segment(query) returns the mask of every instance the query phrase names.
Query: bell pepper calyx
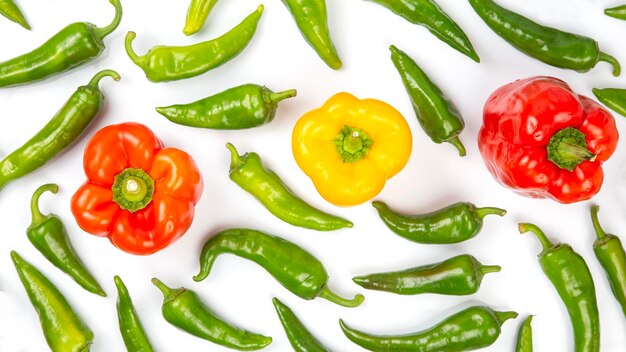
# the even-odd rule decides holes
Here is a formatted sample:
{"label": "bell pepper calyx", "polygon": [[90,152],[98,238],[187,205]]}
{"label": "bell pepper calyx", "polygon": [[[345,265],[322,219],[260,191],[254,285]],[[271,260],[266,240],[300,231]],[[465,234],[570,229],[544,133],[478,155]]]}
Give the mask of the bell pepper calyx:
{"label": "bell pepper calyx", "polygon": [[567,127],[559,131],[552,136],[547,146],[548,155],[548,159],[560,168],[565,169],[571,172],[580,164],[584,161],[595,161],[597,155],[588,150],[587,147],[586,137],[584,133],[577,129],[572,127]]}
{"label": "bell pepper calyx", "polygon": [[340,131],[334,139],[334,143],[339,154],[343,162],[348,163],[354,163],[363,159],[369,151],[373,143],[373,141],[369,135],[364,131],[360,129],[345,125]]}
{"label": "bell pepper calyx", "polygon": [[114,182],[112,187],[113,197],[113,201],[119,205],[121,209],[127,210],[133,212],[143,209],[152,201],[155,189],[154,185],[154,181],[146,172],[141,169],[135,168],[127,168],[115,176]]}

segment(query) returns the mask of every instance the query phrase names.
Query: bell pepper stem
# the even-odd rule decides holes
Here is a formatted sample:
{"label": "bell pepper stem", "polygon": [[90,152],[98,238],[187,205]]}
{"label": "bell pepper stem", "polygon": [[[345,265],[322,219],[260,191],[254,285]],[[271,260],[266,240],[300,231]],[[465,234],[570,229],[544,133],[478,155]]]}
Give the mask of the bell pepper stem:
{"label": "bell pepper stem", "polygon": [[558,131],[551,137],[547,147],[547,153],[548,159],[560,168],[567,170],[571,172],[580,164],[585,161],[595,162],[597,155],[587,149],[586,135],[581,131],[572,127],[568,127]]}
{"label": "bell pepper stem", "polygon": [[500,272],[501,271],[501,267],[496,265],[484,265],[486,266],[481,266],[480,271],[483,274]]}
{"label": "bell pepper stem", "polygon": [[345,307],[356,307],[362,304],[364,300],[364,296],[360,294],[355,295],[353,299],[347,299],[339,296],[330,290],[325,285],[320,292],[318,296],[325,299],[329,301]]}
{"label": "bell pepper stem", "polygon": [[88,86],[96,90],[98,89],[98,85],[101,79],[105,77],[111,77],[114,81],[118,81],[122,78],[121,77],[116,71],[109,69],[105,69],[95,74],[92,79],[91,79],[87,85]]}
{"label": "bell pepper stem", "polygon": [[128,31],[126,35],[124,44],[126,52],[129,57],[134,63],[140,67],[144,68],[147,58],[144,56],[140,56],[135,53],[132,47],[132,43],[133,41],[136,37],[136,33],[132,31]]}
{"label": "bell pepper stem", "polygon": [[271,103],[276,103],[289,98],[294,97],[297,95],[297,91],[294,89],[289,89],[291,90],[287,90],[280,92],[272,93],[269,95],[269,99]]}
{"label": "bell pepper stem", "polygon": [[603,61],[608,63],[612,65],[613,67],[613,75],[617,77],[621,74],[621,66],[618,60],[612,56],[607,54],[601,51],[599,57],[598,61]]}
{"label": "bell pepper stem", "polygon": [[497,319],[501,325],[506,321],[510,319],[515,319],[518,315],[519,314],[513,311],[502,312],[496,311],[494,312],[497,318]]}
{"label": "bell pepper stem", "polygon": [[102,39],[112,33],[119,25],[121,21],[122,17],[122,8],[121,4],[119,0],[108,0],[114,6],[115,10],[115,14],[113,19],[111,23],[104,27],[94,29],[95,35]]}
{"label": "bell pepper stem", "polygon": [[524,233],[530,232],[534,233],[541,243],[544,250],[547,250],[555,245],[550,241],[542,230],[537,226],[533,224],[527,223],[519,223],[518,226],[519,232],[523,234]]}
{"label": "bell pepper stem", "polygon": [[447,141],[449,143],[454,146],[458,150],[459,154],[460,157],[466,156],[466,150],[463,144],[457,135],[455,137]]}
{"label": "bell pepper stem", "polygon": [[58,185],[50,183],[43,185],[36,190],[32,196],[30,205],[31,213],[31,223],[30,228],[38,225],[45,221],[47,216],[41,213],[39,206],[39,200],[42,194],[49,191],[55,194],[57,193],[59,188]]}
{"label": "bell pepper stem", "polygon": [[480,219],[484,219],[487,215],[495,215],[502,216],[506,215],[507,211],[503,209],[494,207],[483,207],[481,208],[477,208],[475,211],[477,215]]}
{"label": "bell pepper stem", "polygon": [[598,218],[598,215],[600,207],[597,205],[593,205],[591,208],[591,217],[594,229],[596,233],[598,240],[607,236],[607,233],[602,228]]}

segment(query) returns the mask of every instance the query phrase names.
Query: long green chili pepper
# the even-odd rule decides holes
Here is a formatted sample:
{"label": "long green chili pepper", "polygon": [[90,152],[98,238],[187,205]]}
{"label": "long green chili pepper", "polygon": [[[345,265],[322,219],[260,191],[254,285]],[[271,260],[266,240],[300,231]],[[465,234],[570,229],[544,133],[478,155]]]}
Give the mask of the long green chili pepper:
{"label": "long green chili pepper", "polygon": [[98,114],[104,98],[98,86],[99,81],[104,77],[111,77],[116,81],[120,79],[119,74],[112,70],[104,70],[97,73],[87,85],[79,87],[65,104],[47,124],[30,140],[0,161],[0,190],[10,182],[26,175],[41,167],[72,144],[85,130]]}
{"label": "long green chili pepper", "polygon": [[476,12],[493,31],[520,51],[547,64],[561,68],[570,69],[580,72],[586,72],[595,67],[598,62],[603,61],[607,62],[613,66],[613,75],[618,77],[621,71],[619,62],[612,56],[600,51],[598,42],[591,38],[561,31],[557,29],[541,25],[527,18],[502,7],[497,4],[492,0],[468,0]]}
{"label": "long green chili pepper", "polygon": [[153,349],[135,309],[130,295],[125,285],[119,276],[115,275],[114,280],[118,294],[117,304],[116,302],[117,309],[118,321],[122,337],[127,350],[131,352],[152,352]]}
{"label": "long green chili pepper", "polygon": [[99,28],[90,23],[82,22],[72,23],[64,28],[39,47],[30,52],[4,62],[0,63],[0,87],[14,86],[40,80],[52,75],[69,70],[99,56],[105,48],[103,39],[115,30],[121,21],[122,13],[121,5],[119,0],[108,0],[116,9],[115,17],[109,25]]}
{"label": "long green chili pepper", "polygon": [[183,33],[188,36],[197,33],[203,26],[207,18],[213,7],[214,7],[218,0],[192,0],[188,9],[184,30],[183,28]]}
{"label": "long green chili pepper", "polygon": [[512,311],[504,312],[495,311],[488,307],[482,306],[474,306],[454,314],[431,328],[412,334],[396,336],[375,336],[350,328],[340,319],[340,326],[344,333],[351,341],[368,350],[379,352],[399,352],[436,351],[457,352],[477,349],[489,346],[495,342],[501,333],[501,327],[504,322],[510,319],[516,318],[518,314]]}
{"label": "long green chili pepper", "polygon": [[242,129],[260,126],[270,122],[274,119],[279,101],[296,96],[297,92],[293,89],[276,93],[265,87],[254,84],[247,84],[235,87],[188,104],[181,104],[164,107],[157,107],[156,111],[171,121],[178,124],[195,127],[215,129]]}
{"label": "long green chili pepper", "polygon": [[471,203],[467,202],[456,203],[430,213],[417,215],[402,215],[391,210],[384,202],[375,201],[371,204],[378,212],[380,217],[390,230],[398,235],[414,242],[429,244],[449,244],[462,242],[470,239],[477,235],[482,228],[484,217],[488,215],[504,216],[507,210],[491,207],[478,208]]}
{"label": "long green chili pepper", "polygon": [[225,253],[230,253],[243,258],[251,260],[261,266],[277,280],[283,286],[296,295],[304,299],[309,300],[319,297],[326,299],[334,303],[347,307],[357,307],[363,302],[364,297],[358,293],[353,299],[340,298],[327,287],[329,277],[322,263],[310,253],[297,245],[282,238],[250,229],[228,229],[217,233],[208,240],[203,247],[200,258],[200,272],[192,278],[198,282],[203,280],[209,275],[213,265],[218,256]]}
{"label": "long green chili pepper", "polygon": [[273,298],[273,303],[282,325],[287,335],[289,341],[292,347],[295,352],[329,352],[329,350],[320,343],[307,329],[289,307],[276,298]]}
{"label": "long green chili pepper", "polygon": [[532,328],[531,324],[533,317],[532,315],[529,315],[522,323],[519,328],[516,346],[515,352],[533,352],[533,347]]}
{"label": "long green chili pepper", "polygon": [[593,88],[593,92],[597,99],[602,103],[611,109],[623,116],[626,116],[626,89],[608,88],[603,89]]}
{"label": "long green chili pepper", "polygon": [[618,6],[611,8],[605,9],[604,13],[608,16],[623,20],[626,20],[626,4]]}
{"label": "long green chili pepper", "polygon": [[421,25],[425,27],[435,36],[456,50],[469,57],[476,62],[480,62],[480,58],[476,53],[468,37],[455,21],[450,18],[437,4],[434,0],[370,0],[387,8],[397,15],[414,24]]}
{"label": "long green chili pepper", "polygon": [[608,278],[613,293],[617,300],[620,304],[625,316],[626,314],[626,253],[620,239],[616,235],[606,233],[601,226],[598,219],[599,206],[595,205],[591,207],[591,217],[597,238],[594,243],[593,248],[596,256],[601,265],[604,269]]}
{"label": "long green chili pepper", "polygon": [[244,330],[231,325],[214,314],[202,301],[196,293],[183,287],[174,289],[168,287],[159,280],[153,277],[152,282],[163,294],[164,298],[162,309],[162,313],[166,321],[178,328],[195,336],[229,348],[245,351],[258,350],[264,348],[272,342],[272,338]]}
{"label": "long green chili pepper", "polygon": [[11,257],[18,274],[29,298],[38,315],[46,341],[52,352],[88,352],[93,341],[95,335],[76,313],[55,285],[50,282],[42,273],[24,259],[15,251],[11,251]]}
{"label": "long green chili pepper", "polygon": [[403,83],[408,94],[419,123],[426,134],[430,137],[432,141],[439,144],[445,142],[449,143],[457,148],[460,156],[466,156],[466,150],[459,137],[465,126],[464,121],[453,102],[449,100],[412,59],[404,52],[393,46],[390,46],[391,58],[402,79]]}
{"label": "long green chili pepper", "polygon": [[95,294],[105,297],[106,295],[102,288],[86,267],[74,249],[72,245],[66,229],[60,218],[54,214],[43,215],[38,206],[40,196],[48,190],[54,194],[58,193],[58,185],[54,184],[45,184],[37,189],[34,193],[31,199],[31,205],[32,221],[27,230],[27,236],[31,243],[54,265],[68,275],[82,287],[86,290]]}
{"label": "long green chili pepper", "polygon": [[352,227],[353,223],[347,220],[321,211],[311,206],[295,195],[282,181],[278,175],[264,166],[259,155],[253,151],[240,156],[232,144],[228,143],[227,147],[231,153],[231,162],[229,174],[230,179],[246,191],[251,194],[273,214],[280,219],[292,225],[320,231],[329,231]]}
{"label": "long green chili pepper", "polygon": [[389,292],[404,295],[412,295],[426,293],[430,293],[450,295],[469,295],[477,292],[485,274],[497,272],[501,270],[500,266],[491,265],[487,266],[483,265],[473,256],[465,254],[453,257],[442,262],[394,272],[379,273],[362,276],[354,277],[353,281],[364,288]]}
{"label": "long green chili pepper", "polygon": [[331,39],[328,25],[326,4],[325,0],[282,0],[291,13],[301,33],[305,39],[316,52],[321,59],[331,68],[336,70],[342,68],[342,63]]}
{"label": "long green chili pepper", "polygon": [[535,225],[522,222],[519,226],[520,233],[533,232],[538,238],[542,245],[543,249],[539,256],[539,262],[544,272],[557,291],[568,311],[574,332],[574,351],[579,352],[600,352],[600,324],[595,291],[594,282],[588,267],[583,258],[567,244],[553,244],[541,230]]}
{"label": "long green chili pepper", "polygon": [[132,50],[132,43],[136,36],[135,32],[128,32],[125,39],[125,49],[130,59],[145,72],[147,79],[153,82],[164,82],[189,78],[197,76],[226,63],[242,52],[252,39],[255,33],[264,8],[261,4],[257,9],[236,26],[226,33],[215,39],[188,46],[156,46],[149,50],[147,54],[139,56]]}
{"label": "long green chili pepper", "polygon": [[30,30],[31,28],[26,19],[25,19],[23,14],[13,0],[0,0],[0,14],[10,20],[18,24],[24,28]]}

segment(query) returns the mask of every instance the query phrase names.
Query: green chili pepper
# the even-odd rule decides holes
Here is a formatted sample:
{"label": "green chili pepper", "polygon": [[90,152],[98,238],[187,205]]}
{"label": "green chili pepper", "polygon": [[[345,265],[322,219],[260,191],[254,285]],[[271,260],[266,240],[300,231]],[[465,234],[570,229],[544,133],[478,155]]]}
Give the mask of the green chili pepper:
{"label": "green chili pepper", "polygon": [[22,13],[13,0],[0,0],[0,14],[10,20],[18,24],[24,28],[30,30],[31,28],[27,21],[24,17]]}
{"label": "green chili pepper", "polygon": [[613,293],[620,304],[625,315],[626,315],[626,254],[620,239],[616,236],[612,234],[607,234],[602,228],[598,219],[599,206],[595,205],[591,207],[591,217],[597,238],[593,246],[596,257],[606,272]]}
{"label": "green chili pepper", "polygon": [[485,274],[501,271],[501,266],[487,266],[483,265],[471,255],[466,254],[453,257],[442,262],[394,272],[380,273],[354,277],[353,281],[364,288],[389,292],[404,295],[412,295],[426,293],[430,293],[450,295],[469,295],[477,292]]}
{"label": "green chili pepper", "polygon": [[347,307],[357,307],[363,302],[364,297],[358,293],[353,299],[341,298],[327,288],[327,284],[329,277],[322,263],[310,253],[297,245],[282,238],[250,229],[226,229],[212,236],[204,245],[200,258],[200,272],[192,278],[198,282],[204,280],[210,273],[214,262],[220,254],[229,253],[251,260],[261,266],[289,291],[304,299],[309,300],[319,297],[326,299],[334,303]]}
{"label": "green chili pepper", "polygon": [[328,231],[352,227],[353,223],[347,220],[321,211],[311,206],[295,195],[282,181],[278,175],[264,166],[259,155],[253,152],[240,155],[232,144],[228,143],[227,147],[231,153],[231,162],[229,174],[230,179],[246,191],[251,194],[273,214],[280,219],[292,225],[320,231]]}
{"label": "green chili pepper", "polygon": [[588,267],[583,258],[567,244],[553,244],[536,225],[523,223],[518,225],[520,233],[533,232],[541,242],[543,250],[539,255],[539,262],[544,272],[555,288],[567,308],[573,328],[575,337],[574,350],[578,352],[595,352],[600,351],[600,325],[594,283]]}
{"label": "green chili pepper", "polygon": [[153,82],[164,82],[189,78],[197,76],[226,63],[241,53],[251,40],[255,33],[264,8],[261,4],[257,9],[231,30],[218,38],[188,46],[157,46],[152,48],[143,56],[139,56],[132,50],[132,43],[136,36],[135,32],[128,32],[125,39],[125,49],[130,59],[145,72],[147,79]]}
{"label": "green chili pepper", "polygon": [[192,0],[188,9],[185,26],[183,30],[183,33],[188,36],[198,32],[202,27],[206,21],[209,14],[217,2],[217,0]]}
{"label": "green chili pepper", "polygon": [[549,65],[561,68],[570,69],[580,72],[586,72],[595,67],[598,62],[603,61],[607,62],[613,66],[613,76],[619,76],[621,70],[619,62],[613,57],[599,50],[598,42],[585,36],[564,32],[554,28],[544,26],[498,5],[492,0],[468,0],[476,12],[493,31],[520,51]]}
{"label": "green chili pepper", "polygon": [[523,321],[519,328],[516,346],[515,352],[532,352],[533,350],[532,328],[531,324],[533,316],[530,315]]}
{"label": "green chili pepper", "polygon": [[482,228],[484,217],[488,215],[504,216],[507,210],[491,207],[478,208],[471,203],[467,202],[456,203],[427,214],[415,215],[404,215],[393,212],[384,202],[374,200],[372,204],[387,227],[400,236],[415,242],[430,244],[449,244],[463,242],[477,235]]}
{"label": "green chili pepper", "polygon": [[229,348],[245,351],[258,350],[264,348],[272,342],[272,338],[251,332],[235,327],[224,321],[213,313],[201,300],[199,296],[194,292],[183,287],[175,289],[170,288],[154,277],[151,282],[163,293],[164,297],[162,308],[162,313],[166,321],[178,328],[195,336]]}
{"label": "green chili pepper", "polygon": [[597,99],[605,105],[618,113],[623,116],[626,116],[626,89],[608,88],[603,89],[593,88],[593,92]]}
{"label": "green chili pepper", "polygon": [[454,20],[453,20],[440,8],[434,0],[370,0],[376,3],[382,5],[411,23],[424,26],[435,36],[456,50],[469,57],[476,62],[480,62],[480,58],[476,53],[468,37]]}
{"label": "green chili pepper", "polygon": [[0,63],[0,87],[14,86],[40,80],[52,75],[63,72],[80,65],[100,55],[105,48],[103,39],[115,30],[121,21],[122,9],[119,0],[108,0],[116,9],[115,17],[112,22],[104,28],[97,28],[92,23],[80,22],[72,23],[64,28],[39,47],[30,52],[4,62]]}
{"label": "green chili pepper", "polygon": [[285,332],[292,347],[295,352],[329,352],[329,350],[320,343],[306,328],[291,309],[276,298],[273,298],[273,303]]}
{"label": "green chili pepper", "polygon": [[340,319],[340,325],[344,333],[351,341],[368,350],[380,352],[393,352],[440,351],[453,352],[477,349],[489,346],[495,342],[501,333],[501,325],[506,321],[517,317],[517,313],[511,311],[507,312],[499,312],[483,306],[473,306],[457,313],[447,318],[433,327],[416,333],[398,336],[375,336],[350,328]]}
{"label": "green chili pepper", "polygon": [[117,81],[121,78],[114,70],[104,70],[97,73],[87,85],[79,87],[76,91],[50,121],[33,137],[23,145],[0,161],[0,190],[10,182],[32,172],[41,167],[72,144],[79,137],[98,114],[104,98],[98,87],[99,81],[104,77],[111,77]]}
{"label": "green chili pepper", "polygon": [[119,326],[122,337],[127,350],[131,352],[152,352],[153,349],[135,309],[129,293],[125,285],[119,276],[115,276],[114,279],[118,294],[117,304],[116,302]]}
{"label": "green chili pepper", "polygon": [[39,199],[42,194],[49,191],[55,194],[58,192],[58,185],[54,184],[45,184],[37,189],[34,193],[31,199],[31,205],[32,221],[27,230],[27,236],[31,243],[54,265],[68,275],[82,287],[86,290],[95,294],[105,297],[106,294],[96,280],[85,266],[74,249],[72,245],[66,229],[60,218],[54,214],[43,215],[38,206]]}
{"label": "green chili pepper", "polygon": [[24,259],[15,251],[11,251],[11,257],[18,274],[29,298],[38,315],[46,341],[52,352],[88,352],[94,338],[94,334],[79,317],[58,289],[38,270]]}
{"label": "green chili pepper", "polygon": [[336,70],[342,68],[342,63],[331,39],[328,27],[327,12],[326,4],[325,0],[282,0],[291,13],[300,31],[306,40],[317,53],[320,58],[331,68]]}
{"label": "green chili pepper", "polygon": [[276,93],[263,86],[252,84],[239,85],[212,96],[187,104],[155,108],[159,113],[171,121],[178,124],[195,127],[215,129],[242,129],[260,126],[273,121],[279,101],[296,96],[297,92],[294,89]]}
{"label": "green chili pepper", "polygon": [[407,54],[392,45],[390,48],[392,60],[401,77],[412,104],[419,123],[426,134],[430,137],[432,141],[439,144],[445,142],[450,143],[458,149],[460,156],[465,156],[466,152],[465,148],[458,136],[463,131],[465,124],[456,107],[442,92]]}
{"label": "green chili pepper", "polygon": [[626,3],[625,5],[621,5],[616,7],[605,9],[604,13],[608,16],[623,20],[626,20]]}

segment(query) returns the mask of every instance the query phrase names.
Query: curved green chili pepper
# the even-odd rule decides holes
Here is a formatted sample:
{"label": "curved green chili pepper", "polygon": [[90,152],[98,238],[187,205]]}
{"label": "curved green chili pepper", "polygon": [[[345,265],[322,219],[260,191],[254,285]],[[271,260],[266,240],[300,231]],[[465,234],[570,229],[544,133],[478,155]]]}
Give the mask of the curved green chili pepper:
{"label": "curved green chili pepper", "polygon": [[612,234],[607,234],[602,228],[598,219],[599,206],[595,205],[591,207],[591,216],[593,224],[597,237],[594,243],[593,247],[596,257],[605,271],[609,281],[612,291],[617,300],[620,304],[625,316],[626,314],[626,253],[620,239],[616,236]]}
{"label": "curved green chili pepper", "polygon": [[104,70],[97,73],[87,85],[79,87],[60,110],[56,114],[36,135],[23,145],[0,161],[0,190],[10,182],[28,174],[43,166],[59,153],[71,145],[85,130],[98,114],[104,98],[98,86],[99,81],[104,77],[111,77],[117,81],[121,78],[114,70]]}
{"label": "curved green chili pepper", "polygon": [[263,86],[252,84],[239,85],[209,97],[187,104],[181,104],[164,107],[157,107],[156,111],[171,121],[178,124],[195,127],[215,129],[242,129],[260,126],[272,121],[276,113],[278,102],[296,96],[297,92],[293,89],[276,93]]}
{"label": "curved green chili pepper", "polygon": [[276,298],[273,298],[273,303],[282,325],[287,335],[289,341],[292,347],[295,352],[329,352],[329,350],[320,343],[306,328],[290,308]]}
{"label": "curved green chili pepper", "polygon": [[615,6],[617,7],[609,8],[604,10],[605,15],[616,18],[617,19],[626,20],[626,3],[625,5]]}
{"label": "curved green chili pepper", "polygon": [[347,307],[355,307],[360,305],[364,299],[363,295],[358,294],[352,299],[341,298],[327,288],[327,284],[329,277],[322,263],[310,253],[297,245],[282,238],[250,229],[229,229],[218,232],[210,238],[203,247],[200,259],[200,272],[192,278],[197,282],[204,280],[210,273],[214,262],[220,254],[230,253],[252,261],[261,266],[277,280],[283,286],[296,295],[304,299],[309,300],[319,297],[326,299],[334,303]]}
{"label": "curved green chili pepper", "polygon": [[619,76],[621,70],[619,62],[613,57],[599,50],[598,42],[588,37],[561,31],[557,29],[541,25],[527,18],[502,7],[497,4],[492,0],[468,0],[475,11],[492,30],[518,50],[549,65],[561,68],[570,69],[580,72],[586,72],[592,69],[598,62],[603,61],[607,62],[613,66],[613,76]]}
{"label": "curved green chili pepper", "polygon": [[164,297],[162,308],[162,313],[166,321],[178,328],[193,335],[226,347],[243,351],[259,350],[267,346],[272,342],[272,338],[251,332],[235,327],[224,321],[213,313],[202,301],[198,295],[194,292],[181,287],[176,289],[170,288],[154,277],[151,282],[163,293]]}
{"label": "curved green chili pepper", "polygon": [[430,137],[432,141],[439,144],[445,142],[450,143],[458,149],[460,156],[465,156],[466,152],[465,148],[458,136],[463,131],[465,124],[461,116],[453,102],[449,100],[412,59],[405,53],[392,45],[390,48],[392,60],[401,77],[412,104],[419,123],[426,134]]}
{"label": "curved green chili pepper", "polygon": [[399,271],[373,274],[353,278],[354,282],[364,288],[389,292],[404,295],[412,295],[426,293],[430,293],[450,295],[469,295],[477,292],[485,274],[499,272],[502,267],[493,265],[487,266],[483,265],[471,255],[466,254],[453,257],[442,262]]}
{"label": "curved green chili pepper", "polygon": [[40,210],[38,204],[40,196],[48,190],[54,194],[58,193],[58,185],[54,184],[45,184],[37,189],[34,193],[31,199],[31,205],[32,221],[27,230],[27,236],[31,243],[54,265],[68,275],[84,289],[95,294],[105,297],[106,295],[102,288],[86,267],[74,249],[72,245],[66,229],[60,218],[54,214],[43,215]]}
{"label": "curved green chili pepper", "polygon": [[240,155],[232,144],[228,143],[227,147],[231,153],[231,162],[229,174],[230,179],[246,191],[251,194],[273,214],[280,219],[295,226],[321,231],[329,231],[352,227],[353,223],[347,220],[321,211],[311,206],[295,195],[282,181],[278,175],[264,166],[259,155],[253,152]]}
{"label": "curved green chili pepper", "polygon": [[217,2],[217,0],[192,0],[188,9],[185,26],[183,30],[183,33],[188,36],[198,32],[203,26],[210,12]]}
{"label": "curved green chili pepper", "polygon": [[600,352],[600,324],[595,291],[594,282],[588,267],[583,258],[578,254],[567,244],[553,244],[536,225],[525,223],[520,223],[519,228],[520,233],[533,232],[538,238],[542,245],[543,249],[539,256],[539,262],[544,272],[555,288],[567,308],[573,328],[575,337],[574,350],[578,352]]}
{"label": "curved green chili pepper", "polygon": [[611,109],[623,116],[626,116],[626,89],[608,88],[603,89],[593,88],[593,92],[597,99],[602,103]]}
{"label": "curved green chili pepper", "polygon": [[25,28],[25,29],[30,30],[31,28],[27,21],[24,17],[23,14],[13,0],[0,0],[0,15],[1,15]]}
{"label": "curved green chili pepper", "polygon": [[139,56],[132,50],[132,43],[136,36],[135,32],[128,32],[125,39],[125,49],[130,59],[145,72],[147,79],[153,82],[164,82],[189,78],[197,76],[226,63],[242,52],[252,39],[255,33],[264,8],[261,4],[257,9],[236,26],[228,32],[215,39],[188,46],[157,46],[152,48],[143,56]]}
{"label": "curved green chili pepper", "polygon": [[18,274],[29,298],[38,315],[46,341],[52,352],[87,352],[93,342],[94,334],[75,312],[60,291],[38,270],[14,251],[11,251],[11,257]]}
{"label": "curved green chili pepper", "polygon": [[108,0],[116,9],[115,17],[107,27],[97,28],[92,23],[80,22],[72,23],[64,28],[39,47],[30,52],[4,62],[0,63],[0,87],[14,86],[40,80],[57,73],[63,72],[82,64],[100,55],[105,48],[103,39],[115,30],[121,21],[122,9],[119,0]]}
{"label": "curved green chili pepper", "polygon": [[504,216],[507,210],[491,207],[478,208],[471,203],[467,202],[456,203],[430,213],[418,215],[402,215],[391,210],[384,202],[374,200],[372,204],[387,227],[400,236],[415,242],[429,244],[447,244],[463,242],[472,238],[478,234],[482,228],[484,217],[488,215]]}
{"label": "curved green chili pepper", "polygon": [[533,345],[532,328],[531,324],[533,317],[532,315],[529,315],[522,323],[519,328],[516,346],[515,352],[533,352]]}
{"label": "curved green chili pepper", "polygon": [[375,336],[350,328],[340,319],[340,326],[344,333],[351,341],[368,350],[379,352],[395,352],[440,351],[453,352],[477,349],[489,346],[495,342],[501,333],[501,327],[504,322],[510,319],[516,318],[518,314],[514,312],[499,312],[483,306],[474,306],[454,314],[431,328],[412,334],[397,336]]}
{"label": "curved green chili pepper", "polygon": [[331,39],[328,27],[327,12],[326,4],[325,0],[282,0],[291,13],[301,33],[305,39],[316,52],[321,59],[331,68],[336,70],[342,68],[342,63]]}
{"label": "curved green chili pepper", "polygon": [[114,279],[118,294],[117,304],[116,302],[119,327],[125,345],[128,351],[133,352],[152,352],[153,349],[140,320],[133,305],[133,302],[127,289],[120,277],[116,275]]}

